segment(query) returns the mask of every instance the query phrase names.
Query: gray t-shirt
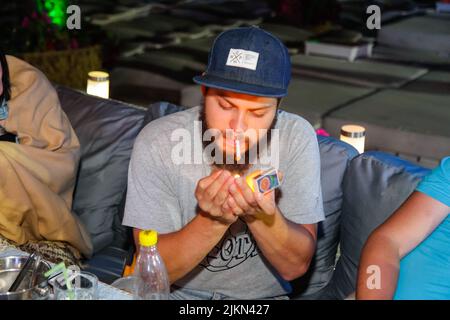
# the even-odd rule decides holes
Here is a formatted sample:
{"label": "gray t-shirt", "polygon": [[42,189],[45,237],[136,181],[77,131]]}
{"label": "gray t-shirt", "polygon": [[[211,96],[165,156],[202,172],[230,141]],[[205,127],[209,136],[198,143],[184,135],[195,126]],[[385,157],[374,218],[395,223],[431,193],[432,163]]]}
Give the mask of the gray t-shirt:
{"label": "gray t-shirt", "polygon": [[[150,122],[140,133],[135,142],[129,168],[127,196],[123,224],[140,229],[153,229],[163,234],[179,230],[195,217],[197,202],[194,194],[198,181],[211,173],[211,166],[206,163],[196,164],[181,164],[173,162],[172,154],[174,146],[179,145],[179,141],[173,141],[172,135],[175,130],[183,128],[199,139],[198,128],[193,125],[199,118],[200,106],[175,113]],[[238,220],[229,229],[223,238],[199,265],[175,284],[186,288],[219,293],[238,299],[259,299],[283,295],[292,291],[289,282],[283,280],[263,256],[244,221]],[[324,219],[320,178],[320,159],[317,139],[314,130],[308,122],[299,116],[279,110],[275,128],[279,130],[279,168],[284,174],[278,206],[284,216],[295,223],[306,224],[316,223]]]}

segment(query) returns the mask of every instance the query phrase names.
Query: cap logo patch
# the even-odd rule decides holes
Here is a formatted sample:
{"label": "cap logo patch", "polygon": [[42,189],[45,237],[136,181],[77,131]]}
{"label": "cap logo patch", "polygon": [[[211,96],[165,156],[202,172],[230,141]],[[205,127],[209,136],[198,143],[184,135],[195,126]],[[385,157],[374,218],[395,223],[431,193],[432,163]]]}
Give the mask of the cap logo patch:
{"label": "cap logo patch", "polygon": [[231,48],[227,59],[226,65],[231,66],[253,70],[256,70],[257,65],[259,56],[259,53],[252,51],[245,50],[239,49],[235,49]]}

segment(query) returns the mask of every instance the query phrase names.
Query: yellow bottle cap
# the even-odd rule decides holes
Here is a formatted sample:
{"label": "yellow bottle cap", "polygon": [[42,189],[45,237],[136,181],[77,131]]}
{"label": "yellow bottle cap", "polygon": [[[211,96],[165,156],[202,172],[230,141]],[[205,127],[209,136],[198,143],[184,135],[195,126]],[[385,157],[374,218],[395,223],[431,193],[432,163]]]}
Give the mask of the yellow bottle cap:
{"label": "yellow bottle cap", "polygon": [[139,234],[139,241],[141,246],[145,246],[147,247],[156,245],[158,236],[157,232],[153,230],[141,230]]}

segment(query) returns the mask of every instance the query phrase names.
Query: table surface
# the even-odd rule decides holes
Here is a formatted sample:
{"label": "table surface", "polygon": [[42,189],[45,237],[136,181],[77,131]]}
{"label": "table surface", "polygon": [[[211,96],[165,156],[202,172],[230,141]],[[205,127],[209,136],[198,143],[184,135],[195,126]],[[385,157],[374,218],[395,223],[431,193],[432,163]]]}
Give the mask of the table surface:
{"label": "table surface", "polygon": [[[116,288],[105,283],[99,281],[98,286],[99,296],[99,300],[132,300],[132,295],[122,290]],[[0,245],[0,258],[2,257],[14,255],[24,256],[28,256],[28,254],[15,248],[7,247]]]}

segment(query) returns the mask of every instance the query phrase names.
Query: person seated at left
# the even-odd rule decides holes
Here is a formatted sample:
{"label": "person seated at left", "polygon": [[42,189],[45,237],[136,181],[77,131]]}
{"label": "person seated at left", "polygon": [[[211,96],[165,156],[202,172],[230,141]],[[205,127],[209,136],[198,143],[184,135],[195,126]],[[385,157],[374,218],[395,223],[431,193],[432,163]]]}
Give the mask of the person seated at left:
{"label": "person seated at left", "polygon": [[80,143],[67,117],[61,108],[57,94],[52,85],[40,71],[23,61],[12,56],[6,56],[0,50],[0,76],[2,80],[0,86],[0,243],[16,246],[25,251],[36,251],[47,252],[47,259],[54,262],[64,261],[70,264],[78,263],[82,255],[89,257],[93,251],[90,237],[77,217],[71,212],[72,198],[75,184],[80,152]]}

